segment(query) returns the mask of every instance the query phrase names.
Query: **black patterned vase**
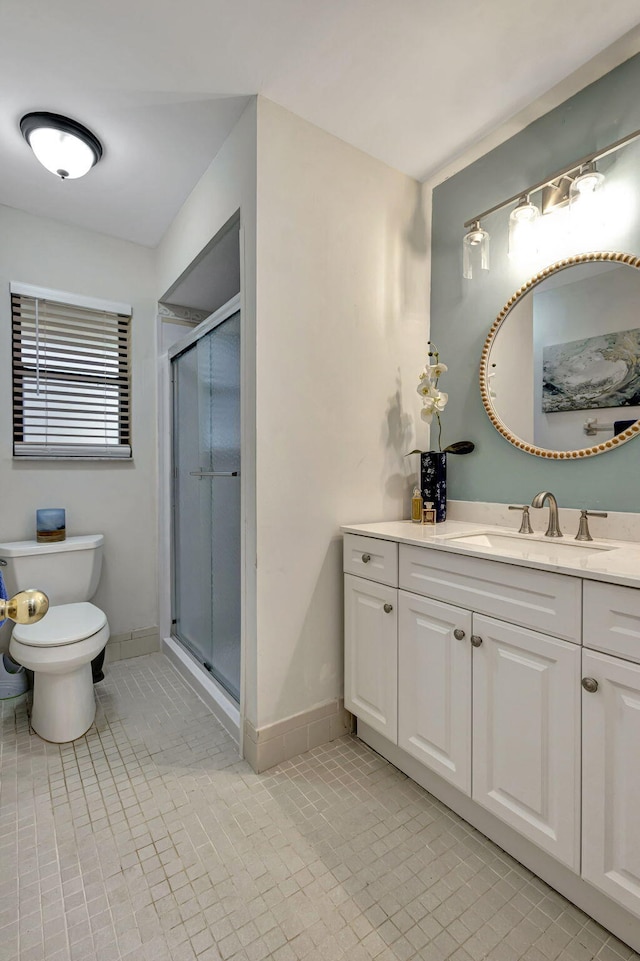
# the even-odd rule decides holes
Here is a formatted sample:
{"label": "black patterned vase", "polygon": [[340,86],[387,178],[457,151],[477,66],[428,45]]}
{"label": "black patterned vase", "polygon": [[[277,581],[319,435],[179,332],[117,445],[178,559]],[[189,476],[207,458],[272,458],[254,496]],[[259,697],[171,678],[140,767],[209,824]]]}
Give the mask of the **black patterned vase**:
{"label": "black patterned vase", "polygon": [[433,451],[421,452],[420,459],[420,481],[422,496],[425,502],[432,502],[436,512],[436,522],[442,522],[446,520],[447,476],[447,453]]}

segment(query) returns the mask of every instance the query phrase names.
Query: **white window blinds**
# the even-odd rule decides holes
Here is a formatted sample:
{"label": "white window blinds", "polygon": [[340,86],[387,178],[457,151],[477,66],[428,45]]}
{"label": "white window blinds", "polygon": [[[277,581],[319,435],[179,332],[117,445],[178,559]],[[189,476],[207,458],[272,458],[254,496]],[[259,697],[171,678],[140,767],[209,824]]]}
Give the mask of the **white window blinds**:
{"label": "white window blinds", "polygon": [[131,312],[127,305],[102,305],[97,301],[61,294],[58,301],[55,291],[43,291],[23,285],[11,284],[12,320],[13,424],[14,457],[131,458],[129,339]]}

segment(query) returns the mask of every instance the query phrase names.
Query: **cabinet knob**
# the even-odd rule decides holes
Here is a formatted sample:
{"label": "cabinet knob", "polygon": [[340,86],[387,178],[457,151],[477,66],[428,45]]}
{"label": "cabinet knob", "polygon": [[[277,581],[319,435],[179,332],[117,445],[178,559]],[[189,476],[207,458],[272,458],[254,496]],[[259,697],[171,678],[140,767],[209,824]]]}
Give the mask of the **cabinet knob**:
{"label": "cabinet knob", "polygon": [[389,603],[385,603],[383,608],[385,613],[391,613],[393,609],[393,605]]}
{"label": "cabinet knob", "polygon": [[477,635],[472,635],[471,638],[471,644],[476,648],[481,646],[483,642],[483,640],[481,636]]}
{"label": "cabinet knob", "polygon": [[589,693],[595,693],[598,689],[598,683],[596,679],[590,677],[586,677],[582,679],[582,688]]}
{"label": "cabinet knob", "polygon": [[465,635],[465,631],[461,629],[457,628],[453,630],[454,636],[457,640],[461,640],[464,639]]}
{"label": "cabinet knob", "polygon": [[371,558],[371,555],[367,553],[363,553],[365,554],[362,554],[362,562],[366,564],[370,562]]}

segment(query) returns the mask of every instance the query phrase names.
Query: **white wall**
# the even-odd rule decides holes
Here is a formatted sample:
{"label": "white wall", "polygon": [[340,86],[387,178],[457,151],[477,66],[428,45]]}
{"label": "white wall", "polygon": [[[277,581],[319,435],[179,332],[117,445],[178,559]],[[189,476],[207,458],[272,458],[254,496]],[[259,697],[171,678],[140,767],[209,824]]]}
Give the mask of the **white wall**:
{"label": "white wall", "polygon": [[[147,248],[0,206],[0,463],[0,541],[34,538],[36,508],[58,505],[67,509],[67,534],[102,532],[105,536],[104,568],[95,603],[105,610],[113,635],[157,625],[156,528],[156,469],[154,252]],[[132,333],[132,425],[133,463],[24,462],[12,460],[10,339],[11,323],[9,284],[13,280],[131,304],[133,308]],[[6,650],[11,628],[6,624],[0,635],[0,646]]]}
{"label": "white wall", "polygon": [[[242,399],[242,471],[241,476],[243,531],[243,673],[244,677],[242,710],[246,718],[255,725],[257,716],[255,575],[256,569],[255,524],[255,405],[256,179],[256,100],[253,99],[173,222],[157,250],[157,296],[159,300],[236,212],[240,209],[242,345],[242,361],[244,376]],[[162,533],[167,537],[169,522],[169,509],[166,499],[161,508]],[[169,615],[166,602],[161,610],[165,624]],[[168,582],[170,573],[167,568],[163,579]],[[168,555],[168,541],[162,552]]]}
{"label": "white wall", "polygon": [[158,250],[157,292],[160,299],[238,208],[241,212],[241,282],[245,384],[243,397],[244,635],[244,717],[259,728],[342,696],[343,645],[341,523],[407,516],[410,484],[418,465],[403,456],[416,445],[427,446],[426,429],[416,441],[414,426],[418,415],[417,376],[426,359],[428,288],[428,237],[420,185],[260,97],[251,103],[170,228]]}
{"label": "white wall", "polygon": [[420,186],[416,182],[266,100],[258,98],[257,387],[258,726],[264,726],[342,695],[343,641],[341,523],[408,517],[409,475],[418,467],[403,455],[416,446],[413,427],[418,414],[417,375],[426,360],[428,299],[427,238]]}

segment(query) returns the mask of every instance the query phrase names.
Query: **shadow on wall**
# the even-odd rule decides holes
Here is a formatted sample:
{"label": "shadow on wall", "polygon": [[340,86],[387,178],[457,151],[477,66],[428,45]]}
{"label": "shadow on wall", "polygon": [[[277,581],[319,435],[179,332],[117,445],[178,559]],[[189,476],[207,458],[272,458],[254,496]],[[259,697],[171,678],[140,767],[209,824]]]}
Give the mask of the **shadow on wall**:
{"label": "shadow on wall", "polygon": [[403,322],[406,317],[417,311],[423,314],[427,273],[427,256],[429,248],[429,228],[424,207],[424,185],[415,183],[413,210],[410,215],[398,212],[397,217],[402,217],[402,223],[389,223],[385,225],[384,238],[383,288],[382,292],[385,323]]}
{"label": "shadow on wall", "polygon": [[[404,410],[402,398],[402,374],[398,367],[396,378],[396,392],[389,397],[385,414],[386,426],[381,426],[381,439],[385,449],[385,460],[380,476],[380,483],[384,485],[384,494],[394,506],[401,502],[403,506],[403,516],[408,516],[410,493],[410,482],[413,476],[417,477],[417,454],[413,460],[405,455],[416,446],[412,440],[418,432],[414,425],[414,418]],[[398,464],[402,464],[405,470],[398,470]]]}
{"label": "shadow on wall", "polygon": [[427,255],[429,248],[429,232],[427,220],[425,214],[425,207],[426,185],[423,183],[417,185],[416,197],[416,201],[412,218],[408,229],[405,234],[405,239],[410,249],[417,255],[423,257]]}

